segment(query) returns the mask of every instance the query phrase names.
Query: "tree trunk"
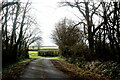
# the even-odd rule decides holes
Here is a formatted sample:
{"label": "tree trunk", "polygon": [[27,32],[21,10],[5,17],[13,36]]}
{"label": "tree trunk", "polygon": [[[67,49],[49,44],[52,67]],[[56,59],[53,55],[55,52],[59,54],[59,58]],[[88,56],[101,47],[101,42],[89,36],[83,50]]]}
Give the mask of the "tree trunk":
{"label": "tree trunk", "polygon": [[94,42],[92,30],[92,21],[90,20],[89,11],[88,2],[85,2],[85,8],[86,12],[84,13],[86,13],[86,17],[88,28],[88,37],[89,47],[93,53],[94,48],[93,44],[94,46]]}

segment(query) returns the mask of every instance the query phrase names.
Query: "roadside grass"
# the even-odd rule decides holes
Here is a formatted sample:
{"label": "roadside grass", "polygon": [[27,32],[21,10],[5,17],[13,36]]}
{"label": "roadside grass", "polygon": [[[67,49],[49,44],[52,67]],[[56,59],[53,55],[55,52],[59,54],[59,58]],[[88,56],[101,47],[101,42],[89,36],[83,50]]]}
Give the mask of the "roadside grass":
{"label": "roadside grass", "polygon": [[65,61],[57,60],[54,59],[52,60],[51,61],[56,68],[63,72],[66,76],[67,77],[71,80],[71,79],[75,80],[73,79],[84,80],[109,80],[109,78],[98,74],[92,72],[88,70],[83,70],[85,69],[80,68],[73,64],[71,64]]}
{"label": "roadside grass", "polygon": [[63,61],[64,61],[66,60],[60,57],[54,57],[49,60],[52,60]]}
{"label": "roadside grass", "polygon": [[2,76],[2,80],[6,80],[10,79],[13,80],[11,79],[18,80],[23,71],[29,63],[30,62],[35,59],[26,59],[21,61],[20,61],[5,68],[3,68]]}

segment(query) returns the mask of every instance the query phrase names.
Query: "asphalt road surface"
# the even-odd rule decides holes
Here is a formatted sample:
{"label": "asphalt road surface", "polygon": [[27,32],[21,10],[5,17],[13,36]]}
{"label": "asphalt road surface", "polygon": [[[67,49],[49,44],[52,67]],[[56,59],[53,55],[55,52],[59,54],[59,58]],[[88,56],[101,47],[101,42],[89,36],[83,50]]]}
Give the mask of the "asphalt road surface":
{"label": "asphalt road surface", "polygon": [[22,75],[21,74],[21,79],[19,80],[29,80],[27,79],[34,80],[66,80],[66,78],[64,74],[54,67],[52,63],[50,62],[50,58],[40,58],[38,59],[37,59],[31,62],[30,63],[24,71]]}

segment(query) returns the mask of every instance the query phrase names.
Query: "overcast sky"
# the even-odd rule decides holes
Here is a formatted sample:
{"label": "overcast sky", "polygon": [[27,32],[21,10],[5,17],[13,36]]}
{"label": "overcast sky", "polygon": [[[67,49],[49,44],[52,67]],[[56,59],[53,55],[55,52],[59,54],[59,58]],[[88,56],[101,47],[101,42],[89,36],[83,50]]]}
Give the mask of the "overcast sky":
{"label": "overcast sky", "polygon": [[[36,19],[36,20],[40,26],[40,29],[42,33],[41,35],[42,39],[42,46],[56,46],[55,42],[50,38],[53,30],[54,30],[55,26],[56,23],[60,21],[61,21],[61,19],[65,18],[65,17],[69,19],[71,19],[77,21],[78,21],[78,18],[72,13],[78,14],[76,15],[80,16],[79,13],[80,12],[76,9],[73,9],[69,7],[65,6],[67,7],[60,7],[58,3],[58,2],[65,1],[63,0],[29,0],[30,3],[31,2],[32,2],[31,9],[31,15],[35,17]],[[20,0],[21,2],[26,3],[28,0],[24,0]],[[67,0],[70,1],[74,1],[72,0]],[[9,0],[7,1],[11,1],[13,0]]]}
{"label": "overcast sky", "polygon": [[51,38],[50,39],[53,29],[54,31],[55,23],[56,23],[65,17],[75,20],[77,20],[77,17],[74,16],[72,12],[78,13],[74,11],[78,11],[69,7],[60,7],[58,6],[58,2],[62,1],[60,0],[29,0],[32,2],[32,6],[33,10],[32,11],[36,18],[36,19],[40,26],[40,28],[42,32],[42,40],[43,38],[42,45],[45,46],[55,46],[55,44]]}
{"label": "overcast sky", "polygon": [[[62,19],[66,17],[73,20],[78,21],[79,19],[73,14],[75,14],[80,17],[82,15],[80,15],[78,10],[77,9],[73,9],[69,7],[59,7],[58,2],[64,1],[62,0],[29,0],[31,3],[32,1],[32,6],[31,4],[32,10],[32,16],[36,17],[36,19],[38,23],[40,26],[41,32],[42,32],[41,36],[42,34],[42,39],[43,39],[41,43],[42,43],[43,46],[55,46],[55,44],[51,38],[50,39],[53,29],[54,31],[55,25],[56,23]],[[28,0],[21,0],[19,1],[26,2],[28,1]],[[69,1],[75,1],[73,0],[66,0]],[[91,1],[96,1],[94,0],[93,0]],[[108,0],[107,0],[105,1],[110,1]],[[10,1],[12,0],[8,0]]]}

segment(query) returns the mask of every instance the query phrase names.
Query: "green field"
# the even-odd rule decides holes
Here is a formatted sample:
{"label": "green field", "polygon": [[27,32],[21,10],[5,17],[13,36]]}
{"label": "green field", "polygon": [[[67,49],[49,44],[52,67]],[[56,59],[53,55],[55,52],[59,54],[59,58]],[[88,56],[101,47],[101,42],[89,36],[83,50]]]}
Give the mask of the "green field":
{"label": "green field", "polygon": [[[38,56],[38,51],[28,51],[30,59],[31,58],[41,58],[41,56]],[[59,49],[59,47],[57,46],[50,47],[52,46],[48,47],[47,46],[43,47],[39,47],[39,49]],[[31,47],[28,49],[38,49],[38,47]]]}
{"label": "green field", "polygon": [[[29,55],[30,58],[34,58],[35,59],[35,58],[44,58],[42,56],[38,56],[38,51],[28,51]],[[58,58],[58,57],[53,57],[52,59],[51,57],[47,57],[47,58],[51,58],[51,60],[63,60],[61,58]],[[45,57],[44,57],[45,58]]]}
{"label": "green field", "polygon": [[[59,49],[59,47],[57,46],[49,47],[45,46],[47,47],[39,47],[39,49]],[[38,47],[31,47],[28,49],[38,49]]]}
{"label": "green field", "polygon": [[28,51],[30,59],[31,58],[40,58],[42,56],[38,56],[38,51]]}

